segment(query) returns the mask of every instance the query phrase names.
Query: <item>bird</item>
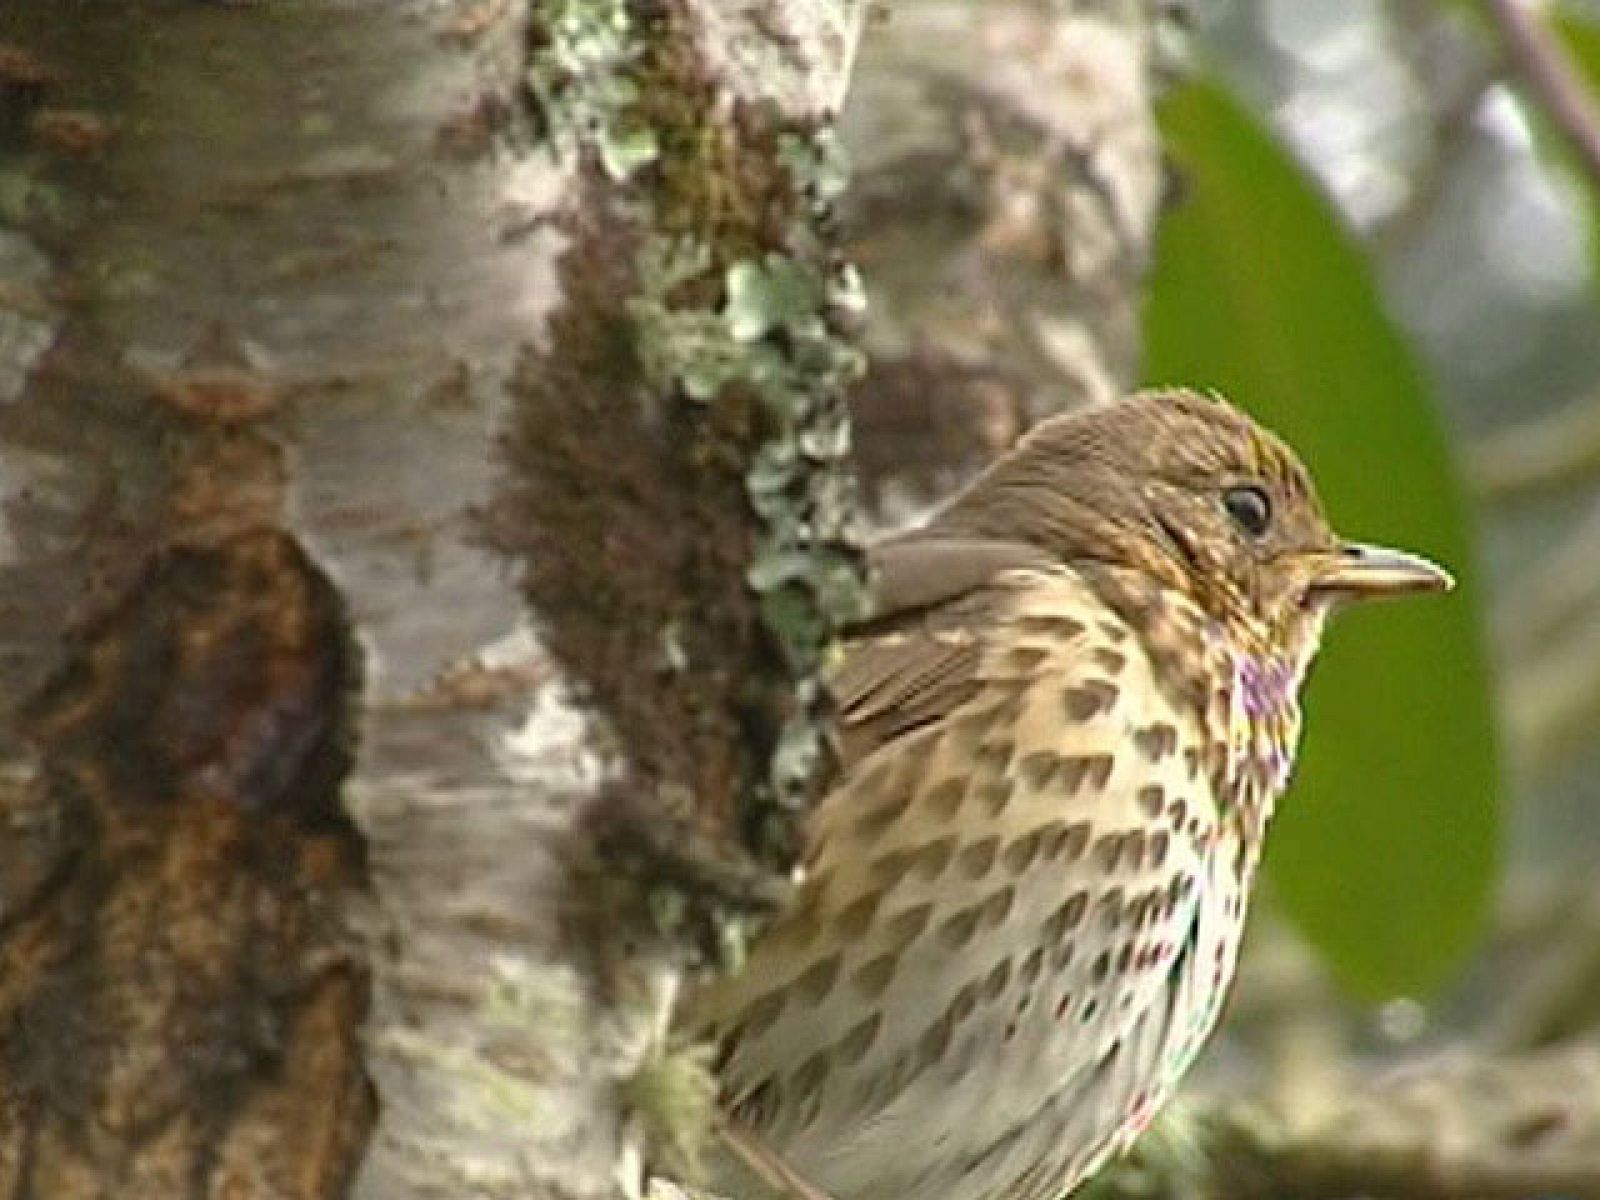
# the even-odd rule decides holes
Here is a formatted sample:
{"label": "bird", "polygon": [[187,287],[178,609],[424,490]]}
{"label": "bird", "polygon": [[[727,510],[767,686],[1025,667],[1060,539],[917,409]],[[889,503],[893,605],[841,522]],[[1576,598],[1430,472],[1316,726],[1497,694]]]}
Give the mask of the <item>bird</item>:
{"label": "bird", "polygon": [[1219,396],[1170,387],[1044,419],[921,527],[888,536],[868,549],[874,610],[849,632],[829,679],[836,701],[840,772],[805,824],[794,901],[751,944],[741,970],[690,987],[678,1025],[713,1048],[721,1139],[710,1180],[725,1195],[784,1194],[811,1200],[1058,1200],[1132,1142],[1172,1093],[1216,1023],[1231,981],[1264,836],[1293,764],[1301,723],[1299,692],[1330,613],[1355,600],[1453,587],[1446,570],[1419,556],[1336,537],[1305,467],[1287,444]]}

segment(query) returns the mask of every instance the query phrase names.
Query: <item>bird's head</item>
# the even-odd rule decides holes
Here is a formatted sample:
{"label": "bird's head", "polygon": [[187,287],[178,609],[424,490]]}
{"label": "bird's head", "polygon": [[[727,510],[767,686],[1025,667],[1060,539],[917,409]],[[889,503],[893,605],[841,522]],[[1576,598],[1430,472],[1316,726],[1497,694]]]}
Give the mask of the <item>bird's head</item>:
{"label": "bird's head", "polygon": [[1247,645],[1274,651],[1302,664],[1313,654],[1327,610],[1344,601],[1451,587],[1446,571],[1417,556],[1340,539],[1329,527],[1307,469],[1285,443],[1222,400],[1183,390],[1151,391],[1042,422],[962,493],[938,519],[945,528],[1029,544],[1064,562],[1131,568],[1185,595]]}

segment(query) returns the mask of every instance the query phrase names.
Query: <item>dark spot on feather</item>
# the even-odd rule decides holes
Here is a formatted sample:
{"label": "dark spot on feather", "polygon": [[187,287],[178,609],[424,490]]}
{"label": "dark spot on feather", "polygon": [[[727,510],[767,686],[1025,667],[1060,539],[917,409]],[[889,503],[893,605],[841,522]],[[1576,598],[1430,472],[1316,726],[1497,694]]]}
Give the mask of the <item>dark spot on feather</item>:
{"label": "dark spot on feather", "polygon": [[1088,680],[1065,691],[1063,697],[1067,718],[1073,722],[1084,722],[1113,707],[1118,695],[1118,688],[1104,680]]}
{"label": "dark spot on feather", "polygon": [[949,1009],[949,1013],[954,1023],[958,1024],[966,1020],[976,1008],[979,988],[978,983],[969,981],[958,992]]}
{"label": "dark spot on feather", "polygon": [[924,881],[932,881],[942,873],[950,861],[956,841],[955,836],[946,836],[926,843],[916,850],[913,869],[918,878]]}
{"label": "dark spot on feather", "polygon": [[971,754],[975,769],[996,773],[1004,772],[1014,755],[1014,743],[1009,737],[984,742]]}
{"label": "dark spot on feather", "polygon": [[983,989],[983,997],[986,1002],[993,1002],[1002,994],[1009,982],[1012,968],[1009,959],[1001,961],[992,968],[984,982]]}
{"label": "dark spot on feather", "polygon": [[881,997],[894,976],[898,963],[898,953],[886,953],[877,956],[856,970],[851,977],[852,984],[869,1000]]}
{"label": "dark spot on feather", "polygon": [[1004,662],[1006,669],[1025,675],[1034,673],[1042,662],[1048,657],[1049,651],[1044,647],[1026,645],[1012,647],[1005,655]]}
{"label": "dark spot on feather", "polygon": [[835,954],[816,963],[800,976],[795,986],[802,999],[813,1005],[819,1004],[832,988],[840,969],[840,956]]}
{"label": "dark spot on feather", "polygon": [[740,1022],[719,1036],[714,1033],[714,1026],[702,1026],[698,1032],[706,1036],[717,1036],[717,1048],[712,1060],[712,1071],[717,1074],[722,1074],[735,1056],[745,1037],[746,1029],[744,1022]]}
{"label": "dark spot on feather", "polygon": [[768,1124],[778,1107],[781,1091],[776,1079],[768,1077],[730,1107],[740,1123],[753,1130],[759,1130]]}
{"label": "dark spot on feather", "polygon": [[1103,790],[1113,769],[1115,759],[1109,754],[1063,756],[1061,760],[1061,773],[1066,792],[1077,794],[1087,784],[1098,790]]}
{"label": "dark spot on feather", "polygon": [[784,988],[780,987],[764,994],[747,1007],[743,1024],[745,1037],[758,1037],[769,1029],[775,1023],[785,1004],[787,993]]}
{"label": "dark spot on feather", "polygon": [[1155,868],[1161,867],[1164,863],[1168,854],[1170,837],[1166,830],[1161,830],[1151,835],[1149,843],[1149,853],[1150,865]]}
{"label": "dark spot on feather", "polygon": [[1117,870],[1126,841],[1127,835],[1121,832],[1112,832],[1101,836],[1095,842],[1093,851],[1099,867],[1105,874],[1112,874]]}
{"label": "dark spot on feather", "polygon": [[1025,785],[1035,791],[1041,791],[1045,789],[1060,766],[1061,760],[1059,755],[1051,751],[1036,751],[1023,756],[1017,764],[1017,770]]}
{"label": "dark spot on feather", "polygon": [[901,952],[924,931],[929,923],[932,909],[931,903],[922,903],[897,914],[886,923],[885,928],[888,942],[895,952]]}
{"label": "dark spot on feather", "polygon": [[[893,796],[888,800],[874,804],[858,817],[853,824],[853,830],[859,836],[867,840],[875,840],[899,819],[908,808],[911,800],[911,793],[907,791]],[[863,794],[871,794],[869,790]]]}
{"label": "dark spot on feather", "polygon": [[1208,766],[1208,771],[1212,779],[1219,780],[1226,778],[1230,761],[1230,750],[1226,744],[1219,742],[1212,745],[1207,754]]}
{"label": "dark spot on feather", "polygon": [[813,1097],[819,1097],[829,1071],[828,1050],[822,1050],[811,1055],[792,1075],[792,1088],[797,1095],[804,1100]]}
{"label": "dark spot on feather", "polygon": [[1082,856],[1087,846],[1090,831],[1088,822],[1078,822],[1068,825],[1060,822],[1046,834],[1044,850],[1046,857],[1052,860],[1060,859],[1067,863],[1074,862]]}
{"label": "dark spot on feather", "polygon": [[819,1091],[803,1098],[800,1105],[799,1121],[802,1128],[808,1128],[816,1123],[821,1114],[822,1095]]}
{"label": "dark spot on feather", "polygon": [[1024,960],[1019,973],[1020,977],[1025,984],[1031,985],[1036,981],[1042,969],[1044,954],[1044,947],[1038,945]]}
{"label": "dark spot on feather", "polygon": [[1096,905],[1102,924],[1107,931],[1116,930],[1123,912],[1124,891],[1120,886],[1109,890],[1100,897]]}
{"label": "dark spot on feather", "polygon": [[1109,674],[1116,675],[1122,671],[1126,664],[1126,659],[1124,654],[1112,648],[1102,646],[1095,649],[1091,655],[1092,660]]}
{"label": "dark spot on feather", "polygon": [[954,1022],[948,1011],[929,1026],[918,1039],[917,1052],[924,1066],[940,1061],[948,1051],[952,1038]]}
{"label": "dark spot on feather", "polygon": [[1009,775],[984,781],[972,790],[976,801],[990,818],[998,816],[1003,812],[1010,800],[1013,792],[1013,784]]}
{"label": "dark spot on feather", "polygon": [[887,889],[893,888],[901,882],[915,861],[915,852],[909,848],[900,847],[872,860],[868,868],[874,879],[882,884]]}
{"label": "dark spot on feather", "polygon": [[1177,731],[1175,726],[1166,722],[1157,722],[1135,732],[1133,739],[1136,746],[1149,762],[1158,763],[1167,756],[1175,752],[1177,747]]}
{"label": "dark spot on feather", "polygon": [[1001,854],[1004,867],[1014,875],[1020,875],[1032,864],[1039,852],[1043,837],[1039,830],[1034,830],[1010,843]]}
{"label": "dark spot on feather", "polygon": [[1079,891],[1063,902],[1042,924],[1042,930],[1047,940],[1054,942],[1062,938],[1082,921],[1088,903],[1087,892]]}
{"label": "dark spot on feather", "polygon": [[1146,815],[1153,819],[1158,818],[1161,814],[1164,804],[1164,790],[1161,785],[1152,783],[1144,786],[1139,789],[1136,795],[1137,802]]}
{"label": "dark spot on feather", "polygon": [[1142,867],[1147,839],[1144,831],[1135,829],[1127,833],[1124,840],[1123,855],[1130,869],[1137,870]]}
{"label": "dark spot on feather", "polygon": [[1015,725],[1026,702],[1026,691],[1008,687],[1008,680],[987,681],[985,690],[994,700],[982,711],[994,729],[1004,729]]}
{"label": "dark spot on feather", "polygon": [[975,934],[980,915],[981,905],[975,905],[960,911],[943,921],[938,928],[937,935],[949,949],[958,950],[965,948],[971,941]]}
{"label": "dark spot on feather", "polygon": [[836,927],[845,940],[858,939],[866,933],[882,901],[884,893],[880,891],[872,891],[861,896],[839,911],[835,919]]}
{"label": "dark spot on feather", "polygon": [[863,1057],[870,1048],[877,1035],[882,1019],[881,1014],[874,1013],[853,1027],[837,1045],[838,1056],[845,1062],[853,1062]]}
{"label": "dark spot on feather", "polygon": [[1015,623],[1018,631],[1025,633],[1036,633],[1062,642],[1074,640],[1086,632],[1083,623],[1071,617],[1056,615],[1030,615],[1018,618]]}
{"label": "dark spot on feather", "polygon": [[945,780],[923,794],[922,804],[935,818],[948,820],[953,817],[959,809],[967,789],[967,779],[963,776],[956,776]]}
{"label": "dark spot on feather", "polygon": [[981,913],[985,925],[992,928],[1002,923],[1009,914],[1015,902],[1015,889],[1008,885],[991,894],[983,903]]}
{"label": "dark spot on feather", "polygon": [[1096,984],[1103,984],[1108,977],[1111,969],[1111,959],[1109,951],[1102,951],[1093,961],[1090,969],[1092,982]]}
{"label": "dark spot on feather", "polygon": [[970,879],[979,879],[986,875],[992,867],[995,860],[998,846],[998,836],[990,836],[967,846],[961,852],[959,862],[960,871]]}

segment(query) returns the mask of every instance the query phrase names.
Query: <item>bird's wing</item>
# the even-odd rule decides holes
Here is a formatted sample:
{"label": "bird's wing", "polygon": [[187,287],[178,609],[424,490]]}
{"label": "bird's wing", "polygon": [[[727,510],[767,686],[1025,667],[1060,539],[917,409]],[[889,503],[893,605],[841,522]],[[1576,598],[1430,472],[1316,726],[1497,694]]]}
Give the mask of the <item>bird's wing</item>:
{"label": "bird's wing", "polygon": [[971,697],[978,685],[979,635],[994,616],[994,581],[1008,572],[1045,569],[1049,563],[1036,549],[1015,543],[918,533],[884,540],[868,553],[874,584],[874,617],[849,640],[843,663],[830,682],[838,705],[843,764],[848,767],[897,737],[938,722]]}

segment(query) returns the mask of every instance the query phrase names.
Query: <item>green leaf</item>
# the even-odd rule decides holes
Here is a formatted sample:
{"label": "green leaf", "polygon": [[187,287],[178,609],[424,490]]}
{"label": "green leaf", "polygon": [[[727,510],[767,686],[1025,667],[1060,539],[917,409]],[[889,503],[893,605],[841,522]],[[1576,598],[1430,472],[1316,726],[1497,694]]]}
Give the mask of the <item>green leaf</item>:
{"label": "green leaf", "polygon": [[[1564,10],[1555,20],[1555,28],[1592,95],[1600,97],[1600,27]],[[1591,261],[1596,279],[1600,281],[1600,187],[1584,167],[1575,161],[1576,156],[1561,142],[1557,155],[1583,183],[1586,195],[1591,247]],[[1540,140],[1547,149],[1558,140],[1553,134],[1548,134]],[[1542,122],[1543,114],[1537,105],[1530,105],[1535,119]]]}
{"label": "green leaf", "polygon": [[1364,257],[1325,199],[1260,124],[1216,86],[1196,83],[1170,95],[1160,118],[1181,175],[1180,201],[1162,223],[1146,321],[1148,379],[1220,389],[1294,444],[1312,468],[1335,526],[1348,536],[1415,549],[1450,565],[1462,585],[1452,596],[1409,599],[1337,615],[1306,694],[1307,725],[1296,778],[1269,839],[1268,868],[1285,907],[1347,987],[1373,998],[1435,986],[1475,943],[1493,886],[1500,847],[1500,773],[1468,512],[1418,367],[1386,314]]}

